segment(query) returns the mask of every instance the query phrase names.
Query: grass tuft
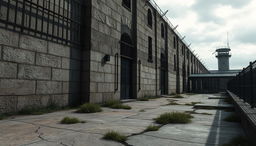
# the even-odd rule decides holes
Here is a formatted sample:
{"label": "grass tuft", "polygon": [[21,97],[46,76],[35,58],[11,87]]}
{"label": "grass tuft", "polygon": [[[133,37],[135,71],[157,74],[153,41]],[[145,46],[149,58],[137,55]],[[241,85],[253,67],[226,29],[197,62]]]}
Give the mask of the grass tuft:
{"label": "grass tuft", "polygon": [[184,123],[189,123],[191,122],[191,118],[193,118],[193,116],[191,116],[191,115],[187,113],[176,112],[173,112],[169,113],[165,113],[156,118],[155,121],[156,123],[161,124],[177,123],[186,124]]}
{"label": "grass tuft", "polygon": [[184,97],[178,94],[174,95],[172,95],[165,98],[175,98],[179,99],[184,98]]}
{"label": "grass tuft", "polygon": [[100,106],[101,105],[89,103],[85,103],[87,104],[84,104],[81,106],[80,107],[77,111],[79,113],[92,113],[101,112],[102,110]]}
{"label": "grass tuft", "polygon": [[130,110],[132,108],[130,106],[121,104],[116,104],[114,105],[113,105],[109,108],[118,109],[123,109]]}
{"label": "grass tuft", "polygon": [[223,120],[229,122],[233,122],[240,123],[241,122],[241,118],[236,114],[232,114],[228,116]]}
{"label": "grass tuft", "polygon": [[146,112],[144,111],[146,110],[142,109],[138,112]]}
{"label": "grass tuft", "polygon": [[120,101],[115,100],[112,100],[108,101],[102,105],[105,107],[108,107],[114,109],[124,109],[129,110],[132,108],[130,106],[122,104],[121,102],[120,104]]}
{"label": "grass tuft", "polygon": [[152,131],[158,131],[160,128],[160,126],[151,125],[149,126],[148,126],[146,130],[145,131],[145,132]]}
{"label": "grass tuft", "polygon": [[203,102],[193,102],[189,103],[184,104],[188,106],[193,106],[197,104],[201,104]]}
{"label": "grass tuft", "polygon": [[103,138],[103,139],[108,140],[116,141],[117,142],[121,142],[121,143],[126,141],[127,139],[127,137],[123,135],[118,133],[119,132],[111,131],[107,133],[106,133]]}
{"label": "grass tuft", "polygon": [[81,123],[85,123],[85,121],[81,121],[77,118],[65,117],[61,120],[61,122],[59,123],[64,124],[74,124]]}
{"label": "grass tuft", "polygon": [[48,113],[50,113],[61,110],[65,109],[66,108],[62,108],[54,104],[50,105],[46,107],[37,108],[39,107],[30,106],[25,108],[24,108],[17,113],[20,115],[40,115]]}
{"label": "grass tuft", "polygon": [[180,105],[180,104],[174,101],[170,101],[167,105]]}
{"label": "grass tuft", "polygon": [[106,101],[103,105],[103,107],[110,107],[117,104],[120,104],[120,101],[116,100],[108,100],[110,101]]}
{"label": "grass tuft", "polygon": [[7,116],[4,114],[0,114],[0,120],[2,120],[6,118]]}
{"label": "grass tuft", "polygon": [[246,140],[246,138],[242,136],[238,136],[238,137],[233,138],[229,143],[221,145],[224,146],[251,146],[250,142],[249,142],[247,138]]}

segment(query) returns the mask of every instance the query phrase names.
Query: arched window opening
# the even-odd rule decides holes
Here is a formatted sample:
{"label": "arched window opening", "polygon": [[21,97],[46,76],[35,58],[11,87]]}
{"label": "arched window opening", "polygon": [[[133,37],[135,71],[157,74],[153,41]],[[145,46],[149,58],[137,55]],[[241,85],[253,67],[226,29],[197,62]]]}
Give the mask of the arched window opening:
{"label": "arched window opening", "polygon": [[131,9],[131,0],[122,0],[122,2],[123,6],[129,9]]}
{"label": "arched window opening", "polygon": [[153,25],[153,19],[152,21],[153,17],[152,19],[152,13],[150,9],[148,9],[147,19],[148,25],[151,29]]}

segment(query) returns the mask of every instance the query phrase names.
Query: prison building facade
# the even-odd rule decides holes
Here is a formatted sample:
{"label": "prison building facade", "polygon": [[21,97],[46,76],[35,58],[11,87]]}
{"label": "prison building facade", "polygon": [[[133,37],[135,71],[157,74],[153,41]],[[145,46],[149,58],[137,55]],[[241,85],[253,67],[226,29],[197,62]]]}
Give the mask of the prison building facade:
{"label": "prison building facade", "polygon": [[76,105],[88,102],[93,103],[101,103],[110,100],[118,100],[135,99],[147,96],[155,96],[187,92],[191,89],[191,83],[188,79],[189,75],[195,73],[208,73],[208,71],[200,61],[191,51],[161,10],[153,1],[141,0],[48,0],[2,0],[0,3],[0,51],[0,113],[11,112],[15,112],[27,107],[44,107],[51,104],[55,104],[59,106]]}

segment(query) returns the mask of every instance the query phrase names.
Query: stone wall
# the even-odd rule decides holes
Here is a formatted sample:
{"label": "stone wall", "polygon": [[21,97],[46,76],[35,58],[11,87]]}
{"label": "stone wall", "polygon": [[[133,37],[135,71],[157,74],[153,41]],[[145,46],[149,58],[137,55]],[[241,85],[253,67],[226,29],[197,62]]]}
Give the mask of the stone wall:
{"label": "stone wall", "polygon": [[77,49],[55,43],[10,31],[0,29],[0,113],[7,112],[14,112],[30,106],[42,107],[51,104],[55,104],[61,106],[79,104],[79,96],[80,64],[79,50]]}
{"label": "stone wall", "polygon": [[[183,91],[183,78],[182,73],[184,60],[186,65],[185,70],[187,74],[187,65],[191,73],[199,72],[198,67],[203,65],[195,63],[194,58],[191,62],[191,55],[194,56],[190,51],[189,59],[185,58],[186,54],[182,54],[182,50],[183,42],[168,24],[155,7],[145,0],[132,0],[131,9],[127,8],[122,4],[122,0],[89,0],[84,2],[81,24],[81,45],[77,47],[72,47],[69,45],[63,45],[42,39],[37,38],[19,33],[0,29],[0,112],[10,112],[17,111],[28,106],[34,106],[41,107],[54,103],[61,106],[77,104],[88,102],[95,103],[101,103],[113,99],[120,100],[121,96],[120,92],[121,84],[121,36],[125,33],[130,36],[133,44],[132,67],[132,98],[160,95],[162,90],[160,82],[161,76],[161,53],[167,56],[166,89],[166,94],[176,93],[179,88],[178,94]],[[152,61],[148,61],[148,37],[152,37]],[[148,26],[147,19],[148,9],[152,14],[152,28]],[[174,55],[176,55],[176,63],[177,69],[174,71]],[[174,37],[177,37],[178,46],[174,47]],[[165,36],[161,36],[161,25],[163,25]],[[111,57],[109,61],[103,61],[107,56]],[[186,73],[185,80],[189,77]],[[189,49],[185,46],[185,52]]]}
{"label": "stone wall", "polygon": [[[117,1],[93,0],[91,8],[92,15],[91,16],[92,23],[91,24],[91,36],[90,59],[90,78],[89,82],[90,86],[89,93],[89,102],[96,103],[101,103],[101,102],[113,99],[120,99],[120,49],[121,27],[121,23],[126,23],[131,24],[131,14],[125,10],[122,6],[122,1]],[[110,55],[110,62],[103,62],[104,55]],[[118,83],[116,80],[118,74]],[[119,61],[117,65],[116,59]],[[118,70],[116,73],[116,68]]]}

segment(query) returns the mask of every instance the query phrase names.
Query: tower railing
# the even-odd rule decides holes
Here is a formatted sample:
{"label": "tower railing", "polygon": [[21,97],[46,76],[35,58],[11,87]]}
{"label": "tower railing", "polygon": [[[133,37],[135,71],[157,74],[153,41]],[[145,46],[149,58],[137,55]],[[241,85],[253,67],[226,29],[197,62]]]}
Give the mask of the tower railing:
{"label": "tower railing", "polygon": [[238,96],[239,98],[243,99],[246,103],[250,104],[252,108],[254,108],[256,104],[256,66],[256,61],[252,62],[250,62],[250,65],[245,68],[234,78],[228,83],[228,90],[232,92]]}

